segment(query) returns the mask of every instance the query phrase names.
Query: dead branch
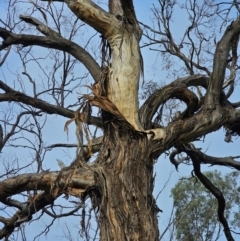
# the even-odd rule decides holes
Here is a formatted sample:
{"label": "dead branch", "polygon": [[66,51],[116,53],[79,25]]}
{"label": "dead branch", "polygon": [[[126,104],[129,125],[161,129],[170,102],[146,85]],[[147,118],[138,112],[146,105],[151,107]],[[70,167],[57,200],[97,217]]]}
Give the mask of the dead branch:
{"label": "dead branch", "polygon": [[32,219],[32,215],[43,209],[46,206],[53,203],[56,198],[53,195],[42,192],[34,201],[34,203],[22,203],[21,205],[22,209],[21,209],[14,214],[11,218],[4,218],[0,217],[0,221],[2,220],[3,224],[4,222],[4,226],[0,231],[0,239],[1,239],[5,237],[6,241],[10,235],[11,235],[15,228],[20,226],[23,223],[28,221]]}

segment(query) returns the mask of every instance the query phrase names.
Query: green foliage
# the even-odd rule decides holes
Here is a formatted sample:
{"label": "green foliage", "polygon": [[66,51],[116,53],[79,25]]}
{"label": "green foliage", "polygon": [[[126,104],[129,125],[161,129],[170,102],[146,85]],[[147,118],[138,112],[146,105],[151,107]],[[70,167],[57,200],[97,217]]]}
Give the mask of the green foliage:
{"label": "green foliage", "polygon": [[[174,200],[175,214],[175,218],[176,240],[181,241],[209,241],[216,240],[220,237],[222,229],[221,225],[218,221],[218,217],[217,213],[218,203],[216,198],[202,185],[200,181],[193,177],[182,178],[172,190],[172,196]],[[233,229],[240,227],[239,215],[240,207],[240,173],[235,171],[223,176],[220,172],[216,171],[203,173],[212,181],[212,183],[221,190],[225,198],[226,204],[225,215],[228,220],[231,227]]]}

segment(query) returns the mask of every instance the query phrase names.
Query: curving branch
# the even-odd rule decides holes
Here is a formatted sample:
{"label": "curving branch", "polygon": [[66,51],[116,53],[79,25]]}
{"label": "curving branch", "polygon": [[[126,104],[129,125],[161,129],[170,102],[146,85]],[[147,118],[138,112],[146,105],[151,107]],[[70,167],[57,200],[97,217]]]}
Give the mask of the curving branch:
{"label": "curving branch", "polygon": [[[2,94],[0,94],[0,102],[7,101],[11,101],[23,103],[39,109],[49,114],[55,114],[63,116],[69,118],[74,118],[75,114],[74,115],[74,111],[58,106],[53,105],[46,102],[40,99],[35,98],[27,95],[18,91],[16,91],[7,85],[2,81],[0,81],[0,89],[4,90],[6,92]],[[101,118],[91,116],[88,121],[89,121],[88,124],[90,124],[94,125],[98,127],[102,127],[102,122]]]}
{"label": "curving branch", "polygon": [[198,106],[198,98],[194,93],[187,89],[187,87],[194,86],[201,86],[207,88],[209,77],[202,75],[193,75],[191,76],[177,79],[170,84],[160,89],[155,91],[144,103],[141,107],[139,112],[141,122],[145,128],[150,128],[151,122],[152,119],[160,105],[164,104],[168,99],[175,97],[183,101],[187,104],[188,108],[186,111],[186,116],[184,117],[189,117],[197,110]]}
{"label": "curving branch", "polygon": [[79,203],[81,204],[77,205],[77,207],[70,211],[66,213],[56,214],[53,213],[49,211],[45,208],[43,208],[43,212],[50,216],[51,217],[55,219],[58,218],[70,216],[77,212],[78,210],[84,206],[83,203]]}
{"label": "curving branch", "polygon": [[100,67],[90,54],[86,50],[75,43],[62,37],[56,32],[40,22],[40,21],[32,17],[28,16],[20,16],[20,18],[26,22],[36,26],[38,30],[46,36],[39,36],[23,34],[15,34],[12,32],[0,27],[0,37],[3,38],[2,45],[0,45],[0,51],[6,48],[8,48],[12,45],[21,45],[25,47],[28,46],[37,46],[55,49],[61,50],[66,52],[70,54],[82,63],[89,71],[93,78],[96,82],[99,80],[101,71]]}
{"label": "curving branch", "polygon": [[231,103],[231,105],[235,108],[239,108],[240,106],[240,100],[239,102]]}
{"label": "curving branch", "polygon": [[174,148],[171,152],[169,156],[170,161],[175,167],[178,172],[178,166],[184,161],[189,159],[188,157],[174,158],[182,152],[181,148],[175,147],[177,148]]}

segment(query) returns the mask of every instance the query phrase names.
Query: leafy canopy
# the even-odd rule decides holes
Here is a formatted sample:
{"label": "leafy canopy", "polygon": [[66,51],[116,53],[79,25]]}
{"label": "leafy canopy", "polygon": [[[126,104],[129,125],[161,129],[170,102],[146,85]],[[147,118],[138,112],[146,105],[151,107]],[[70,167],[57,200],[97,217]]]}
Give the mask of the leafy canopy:
{"label": "leafy canopy", "polygon": [[[198,241],[202,240],[207,241],[217,240],[221,234],[222,228],[218,220],[218,203],[216,199],[209,190],[208,190],[194,177],[185,177],[178,181],[178,182],[172,190],[172,196],[174,200],[175,214],[176,239],[179,241],[192,241],[190,240]],[[226,217],[230,222],[232,229],[236,229],[240,227],[239,217],[240,205],[239,207],[240,195],[240,177],[239,172],[235,171],[224,175],[217,171],[211,171],[203,173],[215,186],[221,190],[226,200],[225,213]]]}

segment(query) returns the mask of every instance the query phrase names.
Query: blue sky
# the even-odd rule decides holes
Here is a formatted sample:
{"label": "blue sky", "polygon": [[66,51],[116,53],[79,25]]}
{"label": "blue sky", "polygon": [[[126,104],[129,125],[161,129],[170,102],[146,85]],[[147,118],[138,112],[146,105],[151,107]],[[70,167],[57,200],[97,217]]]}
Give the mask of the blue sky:
{"label": "blue sky", "polygon": [[[157,162],[155,166],[156,177],[154,194],[156,195],[163,189],[157,200],[158,205],[164,211],[160,215],[160,230],[162,230],[168,221],[172,206],[172,201],[170,197],[170,190],[181,177],[187,175],[191,175],[192,167],[180,165],[178,173],[170,162],[167,156],[162,155]],[[222,129],[207,136],[204,143],[197,143],[197,147],[202,147],[203,151],[207,150],[207,154],[217,156],[234,156],[239,155],[240,138],[234,140],[234,143],[225,143],[223,129]],[[43,135],[44,140],[49,144],[60,143],[76,143],[75,130],[74,123],[69,126],[69,137],[64,133],[63,128],[67,119],[63,118],[57,118],[53,116],[48,119]],[[151,80],[160,83],[168,83],[174,79],[167,78],[167,71],[161,70],[162,61],[160,56],[154,52],[149,52],[146,47],[142,52],[144,60],[145,72],[146,81]],[[5,81],[9,84],[19,84],[17,76],[14,73],[15,69],[21,69],[18,59],[12,50],[7,62],[2,67],[0,71],[0,79]],[[58,169],[56,159],[60,159],[67,164],[74,158],[75,152],[73,149],[66,152],[59,149],[55,149],[50,153],[46,153],[46,160],[43,166],[47,168]],[[135,2],[135,8],[137,16],[140,21],[150,25],[152,24],[150,17],[152,4],[157,1],[149,1],[139,0]],[[45,224],[50,222],[50,218],[46,217],[40,221],[34,222],[30,225],[26,224],[26,228],[28,235],[28,240],[32,240],[35,235],[43,230]],[[179,14],[177,14],[171,27],[175,37],[182,36],[184,28],[187,24],[187,18]],[[58,236],[61,236],[60,232],[67,229],[56,220],[54,226],[47,236],[41,236],[38,240],[51,240],[58,237],[58,240],[66,240]],[[69,218],[65,221],[71,226],[72,233],[77,241],[79,222],[79,218]],[[23,162],[26,157],[29,161],[32,157],[27,151],[23,151],[19,157]],[[3,17],[6,13],[3,7],[5,5],[3,0],[0,0],[0,16]],[[35,73],[36,81],[39,76],[40,72],[36,66],[32,66],[31,73]],[[36,55],[43,55],[45,51],[41,48],[34,48]],[[32,89],[26,79],[26,93],[31,93]],[[216,169],[205,165],[202,170],[210,170]],[[82,74],[83,69],[79,66],[76,74]],[[10,148],[9,154],[16,155]],[[224,172],[229,170],[226,168],[219,169]],[[82,93],[80,87],[77,91]],[[168,241],[168,235],[164,240]],[[88,34],[85,35],[87,39]]]}

